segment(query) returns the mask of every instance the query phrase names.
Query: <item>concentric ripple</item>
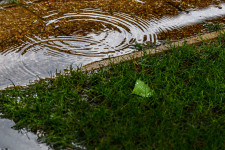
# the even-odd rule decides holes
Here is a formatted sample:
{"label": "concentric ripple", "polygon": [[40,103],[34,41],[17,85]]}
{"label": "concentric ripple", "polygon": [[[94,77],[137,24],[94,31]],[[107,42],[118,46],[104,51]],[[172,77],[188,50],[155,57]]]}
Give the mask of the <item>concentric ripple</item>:
{"label": "concentric ripple", "polygon": [[[21,46],[8,49],[2,52],[0,56],[0,88],[5,88],[5,87],[13,84],[20,85],[28,84],[29,82],[39,78],[49,77],[49,75],[57,70],[62,70],[68,68],[71,64],[75,69],[75,67],[97,61],[105,58],[122,55],[133,52],[134,50],[131,45],[136,41],[139,42],[159,42],[157,36],[160,32],[184,27],[193,24],[199,23],[208,19],[224,16],[225,14],[225,4],[221,4],[219,8],[212,6],[206,9],[191,11],[188,13],[181,13],[180,15],[173,17],[164,17],[159,20],[145,20],[122,13],[117,13],[109,14],[96,9],[87,9],[79,10],[79,13],[71,13],[61,14],[56,11],[52,11],[49,15],[43,17],[46,21],[46,27],[51,26],[60,31],[65,24],[77,24],[86,22],[89,27],[88,31],[75,29],[68,35],[62,34],[62,36],[57,36],[41,37],[34,35],[31,37],[27,37],[28,41],[24,42]],[[89,24],[90,22],[95,24],[93,26]]]}
{"label": "concentric ripple", "polygon": [[76,23],[80,21],[94,22],[101,27],[97,30],[93,30],[81,35],[74,32],[69,35],[57,36],[52,36],[45,38],[36,36],[28,37],[29,40],[19,47],[5,50],[0,57],[5,57],[1,60],[7,60],[7,64],[3,61],[3,65],[0,69],[1,74],[0,83],[5,85],[7,83],[21,84],[28,81],[32,81],[36,78],[49,76],[50,73],[53,73],[57,70],[62,70],[69,67],[71,65],[74,67],[87,64],[91,62],[114,56],[122,55],[134,51],[131,45],[136,41],[141,42],[150,41],[155,42],[157,38],[156,35],[152,34],[150,29],[150,22],[137,17],[133,18],[126,14],[120,13],[114,13],[113,16],[95,9],[85,9],[78,12],[80,13],[67,13],[60,16],[56,11],[51,14],[43,17],[46,21],[46,26],[53,26],[57,29],[62,27],[60,26],[66,23]]}
{"label": "concentric ripple", "polygon": [[[52,25],[56,28],[60,28],[60,23],[64,22],[66,23],[70,22],[89,21],[97,23],[100,27],[100,24],[102,28],[97,31],[93,31],[85,35],[76,35],[67,36],[49,37],[48,39],[30,38],[32,42],[24,47],[20,48],[20,54],[31,50],[35,52],[34,46],[38,49],[45,47],[50,53],[57,56],[64,52],[69,54],[82,56],[95,57],[102,57],[110,55],[114,55],[114,52],[117,56],[122,50],[124,54],[131,51],[129,48],[130,44],[136,41],[142,42],[149,41],[153,41],[153,42],[157,39],[154,34],[151,33],[149,29],[150,27],[150,22],[139,18],[132,18],[126,14],[118,13],[114,13],[113,16],[109,15],[98,10],[88,9],[84,9],[79,13],[67,13],[60,17],[46,21],[46,26]],[[54,17],[53,15],[43,17],[46,19]],[[55,13],[56,17],[59,14]],[[112,28],[107,28],[109,26]]]}

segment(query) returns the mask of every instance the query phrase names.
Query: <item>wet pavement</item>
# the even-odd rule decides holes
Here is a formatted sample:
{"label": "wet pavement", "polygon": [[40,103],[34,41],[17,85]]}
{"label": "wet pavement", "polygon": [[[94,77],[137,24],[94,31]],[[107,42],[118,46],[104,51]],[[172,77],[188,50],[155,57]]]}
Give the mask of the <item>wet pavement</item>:
{"label": "wet pavement", "polygon": [[[51,0],[47,1],[43,0],[36,1],[32,0],[24,0],[17,4],[4,4],[0,6],[0,90],[8,86],[17,85],[25,85],[37,79],[48,77],[57,71],[62,71],[71,65],[75,68],[96,61],[111,57],[118,56],[134,52],[133,45],[136,42],[142,43],[145,42],[151,42],[157,45],[164,43],[166,39],[175,40],[189,38],[198,34],[208,32],[207,28],[204,26],[204,22],[225,24],[225,0],[161,0],[72,0],[63,1],[55,0]],[[14,123],[8,120],[0,119],[0,148],[4,148],[15,149],[8,142],[21,137],[21,140],[15,140],[15,146],[22,141],[21,148],[27,149],[31,143],[39,148],[35,140],[27,143],[25,137],[10,128]],[[8,137],[6,140],[2,137]]]}

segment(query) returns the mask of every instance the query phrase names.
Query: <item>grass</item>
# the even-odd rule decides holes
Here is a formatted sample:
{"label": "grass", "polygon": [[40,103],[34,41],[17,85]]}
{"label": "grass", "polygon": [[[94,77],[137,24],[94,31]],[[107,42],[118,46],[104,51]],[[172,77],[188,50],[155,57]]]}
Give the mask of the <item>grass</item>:
{"label": "grass", "polygon": [[133,48],[137,50],[138,51],[143,51],[147,49],[149,49],[156,48],[157,44],[155,43],[145,42],[147,43],[138,43],[136,40],[133,46]]}
{"label": "grass", "polygon": [[7,3],[10,4],[19,4],[19,0],[11,0]]}
{"label": "grass", "polygon": [[203,25],[207,28],[209,32],[212,32],[222,30],[224,27],[224,25],[220,23],[207,23],[206,21]]}
{"label": "grass", "polygon": [[[0,110],[4,117],[12,119],[16,122],[15,129],[20,129],[25,128],[34,132],[40,131],[42,134],[39,139],[41,142],[45,142],[55,149],[82,149],[81,145],[89,149],[127,149],[131,150],[144,149],[211,149],[224,149],[225,145],[225,40],[225,34],[221,34],[216,41],[208,41],[199,46],[191,46],[185,45],[175,49],[172,45],[170,52],[152,56],[146,55],[140,59],[113,65],[113,62],[110,67],[91,72],[71,71],[66,75],[58,74],[56,78],[52,78],[41,81],[26,88],[7,89],[0,92]],[[143,97],[132,94],[135,83],[138,79],[147,84],[154,92],[153,96],[149,97]]]}

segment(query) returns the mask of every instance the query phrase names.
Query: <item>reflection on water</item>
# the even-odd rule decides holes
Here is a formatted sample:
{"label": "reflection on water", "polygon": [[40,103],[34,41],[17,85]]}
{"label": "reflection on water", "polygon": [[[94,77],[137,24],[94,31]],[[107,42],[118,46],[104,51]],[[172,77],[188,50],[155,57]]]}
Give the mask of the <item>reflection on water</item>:
{"label": "reflection on water", "polygon": [[136,0],[136,2],[144,3],[144,2],[140,0]]}
{"label": "reflection on water", "polygon": [[4,4],[9,2],[11,0],[0,0],[0,4]]}
{"label": "reflection on water", "polygon": [[225,14],[225,4],[220,4],[220,7],[211,6],[205,9],[186,12],[174,17],[165,17],[158,20],[157,19],[149,20],[144,20],[138,17],[132,17],[123,13],[114,13],[110,15],[99,10],[95,9],[85,9],[81,10],[77,13],[72,12],[70,13],[60,14],[54,11],[48,16],[44,16],[46,25],[46,27],[50,26],[54,26],[55,29],[59,29],[66,23],[78,23],[84,21],[88,23],[95,22],[99,28],[97,31],[93,25],[93,30],[87,32],[80,31],[76,31],[66,36],[51,36],[46,38],[35,35],[26,38],[29,39],[20,46],[5,50],[0,57],[0,84],[1,82],[0,88],[3,88],[11,84],[25,84],[38,78],[39,77],[48,77],[51,72],[53,73],[57,70],[62,70],[67,68],[71,65],[75,67],[86,64],[106,58],[110,56],[117,56],[133,52],[134,50],[131,45],[136,41],[141,42],[147,42],[147,41],[159,43],[157,36],[160,32],[181,28],[193,24],[200,23],[208,19],[224,16]]}
{"label": "reflection on water", "polygon": [[37,141],[37,136],[32,133],[24,131],[21,131],[19,132],[10,128],[16,124],[12,121],[7,119],[0,119],[0,150],[48,150],[48,147],[44,144],[38,144]]}
{"label": "reflection on water", "polygon": [[[102,26],[97,32],[94,31],[84,36],[84,35],[80,36],[75,33],[71,36],[66,36],[50,37],[47,39],[31,39],[31,43],[28,44],[24,47],[20,48],[19,52],[22,53],[32,50],[36,51],[40,49],[47,48],[53,55],[57,55],[62,52],[69,53],[69,54],[85,56],[90,57],[103,57],[111,53],[119,53],[115,55],[117,55],[123,51],[123,53],[128,53],[125,51],[130,51],[128,47],[132,43],[136,40],[140,42],[149,41],[155,41],[154,34],[149,30],[150,26],[150,22],[143,20],[139,18],[132,18],[125,14],[120,13],[116,13],[112,16],[105,14],[101,11],[89,9],[84,9],[80,14],[73,13],[69,13],[65,14],[58,18],[46,21],[46,26],[50,26],[52,24],[59,24],[65,22],[78,22],[84,20],[88,22],[90,21],[99,23],[97,24]],[[48,19],[48,15],[43,18]],[[59,26],[54,27],[59,29]],[[50,17],[53,18],[52,14]],[[143,37],[146,36],[146,39]]]}
{"label": "reflection on water", "polygon": [[[120,13],[116,13],[112,16],[98,10],[88,9],[84,9],[79,14],[75,13],[68,13],[56,18],[53,17],[58,13],[43,17],[46,19],[46,26],[55,25],[55,28],[60,28],[60,23],[69,22],[78,22],[83,20],[96,22],[103,27],[95,32],[95,31],[82,35],[74,33],[68,36],[62,36],[43,38],[37,36],[29,37],[29,40],[21,46],[5,50],[0,57],[0,64],[3,64],[0,70],[0,82],[3,87],[11,82],[15,84],[22,84],[28,80],[32,80],[38,76],[43,77],[49,76],[49,73],[58,70],[63,70],[71,65],[75,67],[106,58],[110,56],[117,56],[132,52],[133,50],[131,45],[136,41],[142,42],[149,41],[155,42],[157,38],[149,29],[151,25],[149,21],[146,21],[139,18],[133,18],[128,15]],[[108,28],[109,24],[111,28]]]}
{"label": "reflection on water", "polygon": [[216,7],[215,6],[211,6],[205,9],[193,11],[191,11],[187,13],[183,13],[177,16],[169,18],[167,17],[161,19],[157,22],[156,26],[156,30],[162,30],[164,31],[169,30],[176,29],[187,26],[203,22],[206,20],[223,16],[225,15],[225,4],[223,3]]}

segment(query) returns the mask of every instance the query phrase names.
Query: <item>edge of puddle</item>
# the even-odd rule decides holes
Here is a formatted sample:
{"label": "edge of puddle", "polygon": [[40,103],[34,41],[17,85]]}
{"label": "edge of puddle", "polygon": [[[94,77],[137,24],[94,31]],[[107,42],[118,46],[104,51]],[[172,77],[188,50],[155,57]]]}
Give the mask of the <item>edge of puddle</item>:
{"label": "edge of puddle", "polygon": [[[225,33],[225,29],[224,29],[222,30],[221,30],[213,32],[195,36],[187,39],[182,39],[176,42],[172,42],[171,44],[167,44],[159,46],[153,49],[146,49],[145,52],[147,54],[153,55],[161,53],[164,51],[169,51],[171,46],[172,46],[175,48],[176,48],[183,45],[185,43],[188,45],[196,45],[200,44],[204,41],[209,40],[213,40],[217,38],[221,33]],[[81,68],[82,71],[91,71],[99,69],[103,67],[107,67],[108,66],[112,63],[117,64],[122,62],[129,61],[132,59],[136,59],[140,58],[144,55],[143,51],[135,51],[135,52],[127,54],[120,56],[115,57],[106,59],[99,61],[94,62],[83,66]]]}

